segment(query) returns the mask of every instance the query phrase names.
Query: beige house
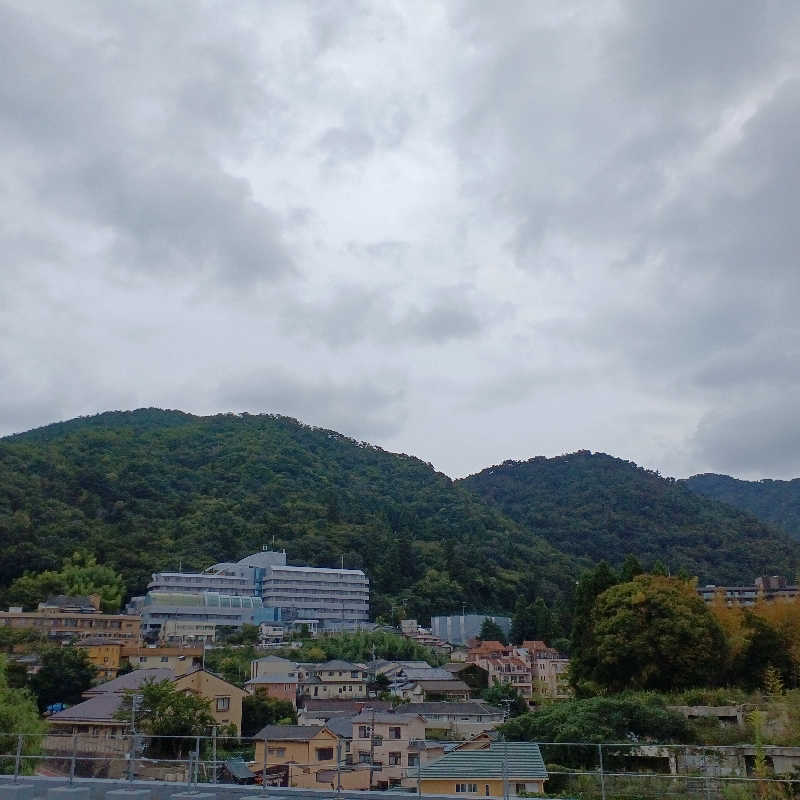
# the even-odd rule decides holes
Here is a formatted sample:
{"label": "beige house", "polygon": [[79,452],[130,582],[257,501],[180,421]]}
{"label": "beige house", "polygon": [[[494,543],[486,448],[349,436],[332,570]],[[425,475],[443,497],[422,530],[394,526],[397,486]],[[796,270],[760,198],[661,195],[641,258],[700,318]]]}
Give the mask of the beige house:
{"label": "beige house", "polygon": [[255,735],[255,754],[252,769],[257,773],[267,769],[285,765],[288,769],[288,783],[289,787],[308,788],[319,788],[317,776],[321,770],[336,770],[338,757],[344,757],[339,751],[340,738],[325,726],[267,725]]}
{"label": "beige house", "polygon": [[352,719],[351,755],[354,764],[379,766],[380,770],[374,770],[373,787],[384,788],[400,785],[409,774],[415,774],[421,758],[425,752],[425,718],[419,714],[409,713],[376,712],[365,710]]}
{"label": "beige house", "polygon": [[365,666],[338,660],[334,660],[318,664],[298,664],[299,689],[300,693],[309,698],[354,700],[367,697],[367,671]]}
{"label": "beige house", "polygon": [[174,679],[173,683],[178,690],[191,693],[210,701],[210,712],[218,725],[223,726],[234,725],[237,735],[241,733],[242,713],[242,703],[246,692],[212,673],[202,670],[197,670]]}
{"label": "beige house", "polygon": [[121,665],[129,664],[133,669],[164,668],[171,669],[176,677],[201,668],[203,661],[203,646],[177,647],[151,647],[135,645],[125,645],[121,652]]}

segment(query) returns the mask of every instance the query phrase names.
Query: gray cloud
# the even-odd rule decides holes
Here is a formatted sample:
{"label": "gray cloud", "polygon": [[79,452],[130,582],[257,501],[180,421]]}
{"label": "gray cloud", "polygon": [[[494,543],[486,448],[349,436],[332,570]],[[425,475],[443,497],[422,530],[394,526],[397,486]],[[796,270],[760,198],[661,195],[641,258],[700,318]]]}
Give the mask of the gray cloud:
{"label": "gray cloud", "polygon": [[473,0],[411,1],[392,7],[350,2],[188,3],[0,0],[0,172],[5,192],[0,192],[0,433],[106,407],[161,405],[196,411],[279,411],[421,456],[454,475],[502,460],[581,447],[610,450],[671,474],[716,469],[787,477],[799,468],[791,454],[797,434],[788,409],[800,390],[796,212],[800,145],[800,7],[790,2],[551,0],[509,8]]}

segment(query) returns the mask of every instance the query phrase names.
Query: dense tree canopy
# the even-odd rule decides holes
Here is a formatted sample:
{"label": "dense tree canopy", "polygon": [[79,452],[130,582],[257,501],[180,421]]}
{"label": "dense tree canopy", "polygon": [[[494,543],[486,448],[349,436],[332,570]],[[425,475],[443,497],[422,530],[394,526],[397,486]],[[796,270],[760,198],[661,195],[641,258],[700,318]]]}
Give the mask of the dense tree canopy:
{"label": "dense tree canopy", "polygon": [[293,705],[288,701],[270,697],[248,696],[243,699],[242,736],[247,737],[252,737],[267,724],[296,724],[296,713]]}
{"label": "dense tree canopy", "polygon": [[483,621],[478,637],[481,641],[496,641],[507,645],[507,638],[502,628],[495,622],[487,617]]}
{"label": "dense tree canopy", "polygon": [[127,593],[143,592],[151,571],[170,568],[200,569],[218,561],[242,557],[269,542],[286,549],[290,563],[330,566],[365,568],[371,580],[373,616],[389,616],[391,607],[405,601],[407,614],[425,621],[433,613],[450,613],[463,603],[480,610],[513,610],[520,583],[531,573],[543,584],[542,596],[567,599],[577,568],[575,560],[556,551],[540,536],[528,534],[498,511],[417,458],[397,454],[289,419],[270,415],[221,415],[201,418],[178,412],[147,409],[134,412],[113,412],[54,425],[0,441],[0,588],[9,586],[25,569],[37,572],[58,570],[64,558],[81,548],[123,575]]}
{"label": "dense tree canopy", "polygon": [[799,549],[785,534],[745,513],[693,493],[686,485],[606,454],[582,451],[554,458],[537,457],[523,462],[510,461],[486,469],[459,482],[492,504],[532,534],[538,534],[561,551],[596,562],[606,560],[616,567],[632,552],[649,569],[659,559],[673,575],[682,569],[703,583],[728,584],[751,582],[757,574],[794,574]]}
{"label": "dense tree canopy", "polygon": [[30,686],[37,698],[39,708],[42,712],[51,704],[58,703],[75,704],[81,702],[82,694],[91,686],[96,674],[96,670],[89,660],[85,650],[77,647],[64,647],[48,648],[41,654],[41,665],[39,671],[31,677]]}
{"label": "dense tree canopy", "polygon": [[6,595],[10,603],[35,609],[39,603],[52,595],[87,596],[95,594],[100,596],[102,610],[107,613],[113,613],[119,610],[125,594],[125,587],[122,577],[110,567],[98,564],[94,556],[79,551],[65,559],[61,569],[57,571],[47,570],[40,573],[27,572],[15,580],[8,589]]}
{"label": "dense tree canopy", "polygon": [[585,682],[612,692],[628,689],[651,689],[664,691],[702,685],[714,685],[723,678],[726,662],[726,641],[722,629],[690,582],[658,575],[639,575],[631,581],[613,586],[598,596],[586,624],[590,631],[591,650],[573,652],[572,677],[578,685]]}
{"label": "dense tree canopy", "polygon": [[[46,730],[46,723],[40,719],[35,698],[25,689],[9,687],[6,674],[7,663],[4,658],[0,658],[0,753],[15,753],[17,746],[17,734],[26,734],[23,739],[22,755],[26,757],[22,762],[22,772],[30,775],[35,767],[35,761],[26,758],[40,753],[41,740]],[[0,759],[0,772],[7,774],[13,772],[14,764],[12,759]]]}

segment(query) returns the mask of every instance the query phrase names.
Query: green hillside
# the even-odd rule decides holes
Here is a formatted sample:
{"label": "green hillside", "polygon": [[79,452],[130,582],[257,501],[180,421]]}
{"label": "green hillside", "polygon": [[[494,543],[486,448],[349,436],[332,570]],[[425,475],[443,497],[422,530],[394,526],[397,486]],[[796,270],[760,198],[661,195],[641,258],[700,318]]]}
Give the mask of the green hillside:
{"label": "green hillside", "polygon": [[554,599],[567,597],[579,568],[574,558],[558,553],[541,538],[526,533],[500,513],[417,458],[394,454],[327,430],[311,428],[289,418],[266,415],[223,415],[198,417],[174,411],[147,409],[130,412],[112,412],[53,425],[0,440],[0,591],[25,570],[52,568],[79,546],[122,572],[129,592],[142,592],[152,571],[165,568],[199,569],[217,561],[238,558],[273,542],[277,548],[286,548],[290,563],[335,566],[365,568],[373,582],[373,614],[389,613],[392,604],[406,600],[408,613],[425,618],[431,613],[461,608],[512,610],[522,579]]}
{"label": "green hillside", "polygon": [[646,565],[660,560],[672,571],[684,569],[703,583],[751,582],[755,576],[766,573],[794,574],[798,558],[798,547],[785,534],[746,513],[697,494],[681,483],[604,454],[581,451],[555,458],[538,457],[524,462],[509,461],[487,469],[460,482],[534,535],[541,536],[558,549],[573,556],[619,563],[631,552]]}
{"label": "green hillside", "polygon": [[723,502],[752,514],[762,520],[777,525],[786,531],[793,539],[800,540],[800,478],[789,480],[777,480],[765,479],[757,481],[740,480],[726,475],[707,473],[693,476],[681,482],[694,492]]}

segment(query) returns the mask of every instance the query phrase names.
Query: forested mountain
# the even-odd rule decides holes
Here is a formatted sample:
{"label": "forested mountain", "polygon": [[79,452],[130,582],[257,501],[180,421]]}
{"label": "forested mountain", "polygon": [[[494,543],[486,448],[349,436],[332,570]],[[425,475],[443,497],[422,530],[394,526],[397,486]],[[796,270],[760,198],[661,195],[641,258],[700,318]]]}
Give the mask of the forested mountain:
{"label": "forested mountain", "polygon": [[693,476],[682,482],[696,493],[713,498],[750,513],[764,521],[774,523],[789,533],[792,538],[800,541],[800,478],[789,480],[779,480],[765,479],[757,481],[740,480],[726,475],[707,473]]}
{"label": "forested mountain", "polygon": [[167,568],[201,569],[217,561],[239,558],[268,544],[287,549],[289,563],[334,566],[364,568],[372,580],[373,614],[387,613],[392,605],[406,600],[408,612],[425,618],[432,612],[449,612],[462,606],[485,610],[512,610],[521,584],[554,599],[567,597],[580,567],[576,560],[559,552],[417,458],[390,453],[331,431],[308,427],[292,419],[267,415],[225,415],[198,417],[174,411],[145,409],[132,412],[112,412],[48,426],[0,441],[0,589],[25,570],[53,568],[77,548],[84,548],[123,573],[129,592],[142,591],[152,571]]}
{"label": "forested mountain", "polygon": [[794,572],[797,546],[781,533],[746,514],[697,495],[683,485],[609,456],[584,452],[558,458],[504,463],[456,483],[417,458],[395,453],[275,415],[222,415],[199,417],[175,411],[144,409],[132,412],[112,412],[56,424],[0,440],[0,591],[23,572],[56,568],[79,547],[123,573],[128,593],[142,592],[151,572],[160,569],[200,569],[217,561],[239,558],[267,544],[286,549],[290,564],[335,565],[366,569],[372,582],[373,615],[386,614],[405,601],[407,614],[421,617],[462,608],[512,612],[518,599],[542,598],[561,612],[567,609],[580,570],[601,558],[616,564],[632,552],[647,565],[659,558],[674,571],[682,567],[705,582],[750,581],[759,572]]}
{"label": "forested mountain", "polygon": [[756,575],[773,572],[794,575],[799,547],[780,531],[746,513],[695,493],[682,483],[605,454],[583,451],[555,458],[538,457],[524,462],[509,461],[458,481],[533,534],[542,537],[558,549],[573,556],[619,563],[631,552],[647,565],[659,560],[673,572],[683,569],[704,583],[751,582]]}

